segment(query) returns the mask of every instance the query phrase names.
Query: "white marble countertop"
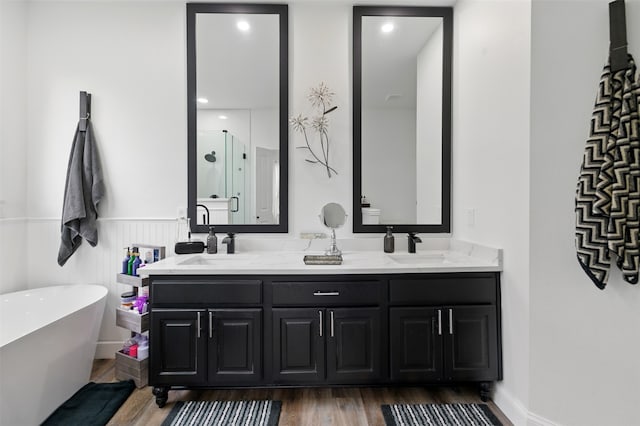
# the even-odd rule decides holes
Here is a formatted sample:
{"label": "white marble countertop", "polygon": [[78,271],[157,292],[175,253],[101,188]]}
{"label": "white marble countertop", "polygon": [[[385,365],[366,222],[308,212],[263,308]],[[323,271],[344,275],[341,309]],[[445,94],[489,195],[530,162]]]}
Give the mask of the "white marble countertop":
{"label": "white marble countertop", "polygon": [[[223,246],[218,254],[205,254],[176,255],[139,269],[140,276],[178,274],[190,275],[255,274],[283,275],[290,274],[363,274],[410,273],[477,272],[502,271],[502,250],[446,238],[423,238],[423,243],[419,244],[418,253],[408,254],[405,248],[390,254],[384,253],[377,243],[358,241],[367,239],[338,240],[338,246],[342,251],[343,261],[341,265],[306,265],[303,260],[304,256],[323,254],[323,250],[319,250],[317,240],[313,241],[314,245],[305,240],[285,239],[246,240],[241,242],[243,249],[234,254],[227,254]],[[328,240],[322,240],[324,245],[328,245]]]}

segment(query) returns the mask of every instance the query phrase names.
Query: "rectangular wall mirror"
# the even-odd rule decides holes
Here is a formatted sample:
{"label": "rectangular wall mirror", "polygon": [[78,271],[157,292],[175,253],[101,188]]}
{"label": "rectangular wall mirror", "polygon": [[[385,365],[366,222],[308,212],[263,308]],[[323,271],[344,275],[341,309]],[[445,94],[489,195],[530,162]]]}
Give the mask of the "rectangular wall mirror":
{"label": "rectangular wall mirror", "polygon": [[354,173],[353,204],[353,229],[354,233],[383,232],[389,224],[398,232],[450,233],[451,136],[452,7],[408,7],[354,6],[353,21],[353,115]]}
{"label": "rectangular wall mirror", "polygon": [[193,232],[208,232],[208,225],[214,225],[219,232],[288,232],[288,10],[286,5],[256,4],[188,3],[187,8],[188,136],[188,214]]}

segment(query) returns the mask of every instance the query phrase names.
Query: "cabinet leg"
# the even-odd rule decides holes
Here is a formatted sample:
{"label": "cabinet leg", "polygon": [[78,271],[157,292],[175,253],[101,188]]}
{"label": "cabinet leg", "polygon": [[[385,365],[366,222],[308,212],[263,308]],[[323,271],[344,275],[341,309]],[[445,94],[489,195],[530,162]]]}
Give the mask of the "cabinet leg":
{"label": "cabinet leg", "polygon": [[152,391],[152,393],[156,398],[156,403],[160,409],[161,408],[164,407],[168,399],[168,394],[169,388],[167,387],[154,387]]}
{"label": "cabinet leg", "polygon": [[491,388],[491,383],[489,382],[483,382],[481,383],[480,384],[480,397],[483,402],[487,402],[489,399]]}

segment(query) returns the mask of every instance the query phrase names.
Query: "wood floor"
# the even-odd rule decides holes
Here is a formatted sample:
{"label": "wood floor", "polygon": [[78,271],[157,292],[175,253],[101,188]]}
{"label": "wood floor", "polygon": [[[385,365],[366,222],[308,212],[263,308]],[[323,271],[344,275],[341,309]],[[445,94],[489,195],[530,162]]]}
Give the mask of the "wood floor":
{"label": "wood floor", "polygon": [[[348,426],[385,425],[380,408],[380,404],[405,403],[481,403],[476,387],[450,388],[446,387],[362,388],[320,388],[276,389],[180,391],[170,391],[168,402],[162,409],[157,406],[150,387],[136,389],[107,425],[159,426],[171,410],[176,400],[207,400],[268,399],[283,401],[279,426],[317,426],[340,425]],[[95,360],[91,380],[95,382],[115,382],[115,360]],[[513,425],[490,400],[487,404],[505,426]]]}

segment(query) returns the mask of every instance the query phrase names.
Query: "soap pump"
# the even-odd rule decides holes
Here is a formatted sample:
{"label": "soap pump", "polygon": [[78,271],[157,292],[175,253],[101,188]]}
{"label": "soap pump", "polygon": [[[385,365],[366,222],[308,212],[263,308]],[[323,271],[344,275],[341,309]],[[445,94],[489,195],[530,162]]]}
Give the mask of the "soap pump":
{"label": "soap pump", "polygon": [[217,252],[217,236],[215,235],[214,228],[215,227],[211,226],[209,228],[209,234],[207,238],[207,253],[210,254],[216,254]]}
{"label": "soap pump", "polygon": [[386,234],[384,237],[384,252],[387,253],[393,253],[394,251],[394,237],[392,233],[392,226],[387,226],[386,229],[387,229]]}

